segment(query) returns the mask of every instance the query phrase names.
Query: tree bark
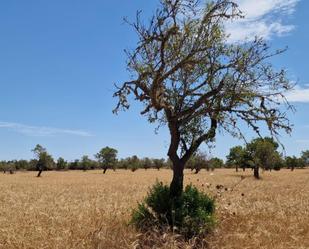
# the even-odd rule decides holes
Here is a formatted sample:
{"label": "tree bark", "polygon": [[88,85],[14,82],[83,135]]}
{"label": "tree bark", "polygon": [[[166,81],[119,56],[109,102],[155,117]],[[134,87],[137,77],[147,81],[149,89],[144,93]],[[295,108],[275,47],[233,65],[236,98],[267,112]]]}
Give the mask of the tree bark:
{"label": "tree bark", "polygon": [[42,170],[39,170],[37,177],[40,177],[42,172]]}
{"label": "tree bark", "polygon": [[183,191],[183,187],[184,169],[184,164],[180,162],[173,162],[173,177],[172,181],[170,185],[170,195],[172,199],[177,199],[175,198],[180,197]]}
{"label": "tree bark", "polygon": [[260,179],[259,172],[259,168],[260,167],[256,166],[254,168],[254,176],[256,179]]}

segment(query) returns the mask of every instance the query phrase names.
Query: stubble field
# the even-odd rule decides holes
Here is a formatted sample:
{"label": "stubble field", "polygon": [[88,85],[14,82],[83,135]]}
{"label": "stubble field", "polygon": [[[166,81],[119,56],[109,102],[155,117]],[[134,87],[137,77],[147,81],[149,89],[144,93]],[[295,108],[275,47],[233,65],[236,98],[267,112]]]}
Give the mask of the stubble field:
{"label": "stubble field", "polygon": [[[165,182],[169,182],[171,178],[171,170],[139,170],[135,172],[119,170],[115,172],[109,171],[104,176],[101,171],[91,171],[43,172],[43,177],[37,179],[35,172],[19,172],[13,175],[0,174],[0,248],[9,249],[17,248],[22,249],[65,249],[69,248],[80,249],[109,248],[113,249],[136,248],[202,248],[194,246],[195,241],[184,242],[177,235],[169,234],[160,235],[154,231],[148,234],[140,234],[127,224],[130,218],[131,211],[146,194],[148,189],[157,180]],[[209,248],[216,249],[232,248],[237,249],[247,248],[274,249],[309,249],[309,170],[297,170],[293,172],[286,170],[271,173],[265,172],[261,174],[263,179],[259,181],[253,179],[251,170],[237,173],[233,170],[225,170],[210,172],[203,171],[197,175],[186,170],[185,178],[186,184],[191,183],[216,198],[216,214],[218,223],[214,232],[206,238]],[[219,191],[216,185],[224,185]]]}

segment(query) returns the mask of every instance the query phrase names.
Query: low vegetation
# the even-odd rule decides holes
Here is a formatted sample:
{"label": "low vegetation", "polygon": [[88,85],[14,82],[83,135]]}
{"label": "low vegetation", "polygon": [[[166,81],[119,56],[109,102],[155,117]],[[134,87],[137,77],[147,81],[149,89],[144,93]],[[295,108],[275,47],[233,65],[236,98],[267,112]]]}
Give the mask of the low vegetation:
{"label": "low vegetation", "polygon": [[152,228],[153,229],[157,228],[159,230],[163,232],[167,226],[174,232],[176,232],[188,239],[195,236],[204,235],[208,232],[210,232],[213,227],[215,222],[214,217],[215,208],[214,201],[205,194],[201,192],[195,187],[188,185],[184,190],[180,198],[174,199],[170,199],[170,187],[158,181],[150,190],[143,202],[138,205],[138,208],[133,211],[131,223],[135,225],[139,229],[144,232]]}

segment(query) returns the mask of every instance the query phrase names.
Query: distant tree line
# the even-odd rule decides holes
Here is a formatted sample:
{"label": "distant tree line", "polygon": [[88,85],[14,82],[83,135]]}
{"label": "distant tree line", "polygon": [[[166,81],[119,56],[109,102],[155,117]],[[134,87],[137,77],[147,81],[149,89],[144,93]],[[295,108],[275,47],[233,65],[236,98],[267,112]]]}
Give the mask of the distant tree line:
{"label": "distant tree line", "polygon": [[161,159],[153,158],[138,158],[136,155],[118,160],[117,156],[118,152],[116,149],[108,147],[102,148],[98,153],[94,155],[95,159],[92,159],[85,155],[78,159],[72,161],[68,161],[61,157],[56,160],[49,154],[45,148],[40,145],[37,145],[32,151],[34,154],[35,158],[30,160],[20,160],[0,161],[0,169],[3,173],[7,172],[13,174],[16,170],[38,171],[38,177],[40,177],[43,171],[58,170],[85,170],[83,171],[98,169],[102,169],[104,174],[109,169],[113,170],[120,169],[126,169],[134,172],[138,169],[151,169],[151,168],[159,170],[162,168],[169,168],[169,162],[162,158]]}
{"label": "distant tree line", "polygon": [[[225,163],[221,158],[213,157],[209,157],[206,153],[200,152],[195,153],[185,166],[196,174],[203,169],[209,171],[219,168],[235,168],[237,172],[240,168],[244,171],[249,168],[253,170],[255,178],[259,178],[259,170],[279,170],[283,168],[291,169],[292,171],[296,168],[304,168],[309,166],[309,150],[303,151],[300,157],[290,156],[284,157],[278,150],[279,145],[271,138],[257,138],[248,143],[244,146],[236,146],[231,148]],[[118,150],[108,147],[102,148],[98,153],[94,155],[94,160],[85,155],[80,158],[73,161],[67,161],[61,157],[56,160],[49,154],[45,148],[37,144],[33,151],[35,158],[30,160],[22,160],[0,161],[0,170],[4,173],[8,173],[12,174],[16,171],[21,170],[34,171],[38,171],[38,178],[43,171],[58,170],[58,171],[69,170],[81,170],[85,171],[89,170],[102,169],[104,174],[109,169],[114,170],[121,169],[130,170],[133,172],[139,169],[151,169],[172,168],[172,164],[170,160],[146,157],[140,158],[135,155],[121,159],[117,158]]]}
{"label": "distant tree line", "polygon": [[309,166],[309,150],[301,152],[301,157],[298,158],[294,156],[293,157],[289,156],[284,157],[283,154],[278,151],[279,144],[271,138],[267,137],[265,138],[258,138],[254,139],[249,143],[244,146],[236,146],[231,148],[229,153],[227,156],[226,167],[229,168],[234,167],[237,171],[241,168],[244,172],[246,168],[250,168],[254,171],[254,175],[257,180],[260,176],[259,173],[259,169],[268,170],[270,171],[275,170],[279,170],[283,168],[291,169],[292,171],[296,168],[304,168]]}

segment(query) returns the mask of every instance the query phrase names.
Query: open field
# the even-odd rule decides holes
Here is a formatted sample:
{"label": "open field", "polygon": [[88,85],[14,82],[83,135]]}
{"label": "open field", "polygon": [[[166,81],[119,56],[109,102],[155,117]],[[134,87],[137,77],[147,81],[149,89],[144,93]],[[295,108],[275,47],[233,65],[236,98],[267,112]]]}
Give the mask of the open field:
{"label": "open field", "polygon": [[[14,175],[0,174],[0,248],[8,249],[15,248],[39,249],[48,248],[58,249],[71,248],[168,248],[192,248],[193,241],[186,243],[174,240],[174,236],[168,235],[158,238],[143,236],[126,225],[132,209],[145,195],[149,186],[153,184],[157,177],[160,181],[169,182],[172,172],[168,170],[140,170],[133,172],[120,170],[115,172],[109,171],[104,176],[101,171],[76,172],[44,172],[42,178],[35,178],[36,172],[19,172]],[[218,249],[231,248],[239,249],[243,248],[300,249],[309,248],[309,170],[297,170],[293,172],[286,170],[271,173],[267,172],[262,173],[263,180],[258,181],[253,179],[251,170],[237,173],[233,170],[217,170],[212,173],[203,171],[197,176],[186,170],[185,183],[192,183],[213,196],[216,196],[218,225],[214,233],[207,239],[210,247]],[[216,184],[221,184],[225,187],[219,193],[216,188]]]}

